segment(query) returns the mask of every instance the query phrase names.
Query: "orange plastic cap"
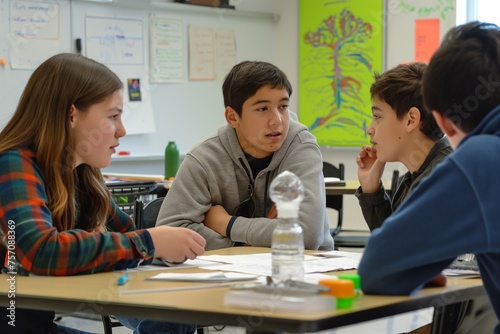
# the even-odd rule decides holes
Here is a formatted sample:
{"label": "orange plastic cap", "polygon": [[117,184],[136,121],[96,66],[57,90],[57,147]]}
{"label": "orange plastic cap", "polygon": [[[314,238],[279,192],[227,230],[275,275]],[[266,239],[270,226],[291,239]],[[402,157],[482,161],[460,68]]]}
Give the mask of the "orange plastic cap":
{"label": "orange plastic cap", "polygon": [[338,298],[352,298],[356,296],[355,288],[354,287],[354,283],[352,280],[340,279],[321,279],[318,283],[322,285],[328,286],[330,289],[330,294]]}

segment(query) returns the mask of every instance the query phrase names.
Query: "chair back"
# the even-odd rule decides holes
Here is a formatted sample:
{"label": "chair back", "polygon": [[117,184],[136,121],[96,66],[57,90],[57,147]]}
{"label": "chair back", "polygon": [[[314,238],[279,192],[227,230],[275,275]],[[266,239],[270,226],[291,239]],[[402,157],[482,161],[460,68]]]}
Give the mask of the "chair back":
{"label": "chair back", "polygon": [[[343,195],[326,195],[326,207],[334,209],[338,212],[338,217],[337,226],[329,231],[334,236],[339,233],[342,227],[343,215]],[[345,168],[343,163],[339,163],[338,168],[332,164],[327,162],[323,162],[323,173],[324,177],[336,177],[342,180],[346,179],[345,178]]]}
{"label": "chair back", "polygon": [[135,210],[134,212],[136,225],[138,229],[144,229],[153,227],[156,225],[156,221],[161,207],[164,199],[164,197],[160,197],[144,204],[141,200],[136,201],[135,206]]}
{"label": "chair back", "polygon": [[393,172],[391,181],[390,196],[392,198],[398,188],[399,178],[399,171],[398,169],[394,169]]}

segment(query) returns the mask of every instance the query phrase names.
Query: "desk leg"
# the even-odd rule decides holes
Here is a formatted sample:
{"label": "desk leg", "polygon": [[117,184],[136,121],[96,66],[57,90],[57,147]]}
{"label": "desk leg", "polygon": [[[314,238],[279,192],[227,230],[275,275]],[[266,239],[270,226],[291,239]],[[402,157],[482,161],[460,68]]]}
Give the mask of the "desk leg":
{"label": "desk leg", "polygon": [[452,334],[456,333],[456,330],[460,325],[464,318],[468,308],[471,301],[466,301],[447,305],[435,308],[433,318],[431,334]]}
{"label": "desk leg", "polygon": [[436,307],[434,313],[431,334],[477,333],[492,333],[498,321],[489,301],[488,297],[485,295],[468,301],[461,302],[440,307]]}

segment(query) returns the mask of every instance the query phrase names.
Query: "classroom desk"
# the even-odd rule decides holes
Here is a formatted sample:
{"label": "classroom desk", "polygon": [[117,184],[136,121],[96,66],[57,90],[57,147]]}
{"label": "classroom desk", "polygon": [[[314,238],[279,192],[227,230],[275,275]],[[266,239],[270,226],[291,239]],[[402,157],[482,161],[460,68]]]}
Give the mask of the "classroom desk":
{"label": "classroom desk", "polygon": [[[134,174],[112,173],[104,173],[105,177],[117,178],[130,181],[155,181],[164,185],[165,189],[169,190],[172,181],[165,181],[161,175],[152,175]],[[359,181],[355,180],[345,180],[346,186],[325,186],[326,194],[329,195],[353,195],[359,186]],[[390,181],[384,182],[384,186],[387,191],[390,190]]]}
{"label": "classroom desk", "polygon": [[[356,191],[360,185],[359,181],[357,180],[347,180],[345,181],[346,185],[344,186],[325,186],[326,194],[329,195],[353,195]],[[383,182],[385,190],[389,193],[391,188],[391,182],[389,181],[385,181]]]}
{"label": "classroom desk", "polygon": [[[230,288],[224,287],[170,292],[120,295],[120,290],[149,289],[181,286],[194,283],[145,281],[145,278],[158,274],[159,270],[147,272],[130,272],[130,282],[122,286],[117,285],[118,272],[66,277],[16,277],[15,297],[16,307],[52,310],[59,312],[82,312],[100,314],[110,314],[203,324],[216,324],[237,326],[260,332],[268,331],[311,332],[329,329],[428,307],[439,307],[484,296],[485,292],[480,279],[448,279],[447,287],[423,289],[411,296],[383,296],[363,295],[353,303],[352,308],[344,310],[335,310],[306,314],[274,312],[271,304],[263,305],[262,309],[251,310],[234,308],[224,308],[223,303],[223,296]],[[207,252],[207,254],[219,254],[224,255],[269,252],[270,248],[246,247],[233,248]],[[7,275],[3,275],[0,284],[0,305],[9,305]],[[202,269],[181,269],[186,272],[198,271]]]}
{"label": "classroom desk", "polygon": [[345,186],[328,186],[330,185],[325,186],[326,194],[329,195],[351,195],[355,193],[355,192],[358,188],[360,184],[357,180],[346,180],[345,182]]}

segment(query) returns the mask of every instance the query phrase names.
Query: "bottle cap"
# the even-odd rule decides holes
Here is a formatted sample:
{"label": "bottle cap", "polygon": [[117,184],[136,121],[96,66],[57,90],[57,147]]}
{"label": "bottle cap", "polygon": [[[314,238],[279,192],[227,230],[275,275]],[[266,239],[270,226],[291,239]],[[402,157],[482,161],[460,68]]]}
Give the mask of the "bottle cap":
{"label": "bottle cap", "polygon": [[357,274],[341,274],[343,275],[338,275],[338,278],[341,279],[352,280],[354,283],[354,288],[357,290],[361,289],[360,288],[360,276]]}
{"label": "bottle cap", "polygon": [[357,296],[354,287],[354,283],[352,280],[338,279],[322,279],[317,283],[330,287],[330,294],[337,298],[337,308],[340,309],[344,308],[348,308],[352,306],[353,299]]}
{"label": "bottle cap", "polygon": [[321,279],[318,283],[322,285],[328,286],[330,289],[330,294],[338,298],[355,298],[356,294],[354,286],[354,282],[352,280],[338,279]]}

